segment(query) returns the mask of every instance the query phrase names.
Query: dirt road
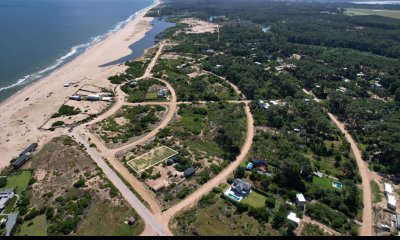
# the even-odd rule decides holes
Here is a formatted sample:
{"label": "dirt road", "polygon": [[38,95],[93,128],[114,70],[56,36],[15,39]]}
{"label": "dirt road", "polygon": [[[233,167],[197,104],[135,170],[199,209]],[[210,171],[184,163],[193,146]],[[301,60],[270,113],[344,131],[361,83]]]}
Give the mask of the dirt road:
{"label": "dirt road", "polygon": [[162,216],[164,227],[168,227],[169,222],[172,218],[177,213],[186,208],[191,206],[197,202],[203,195],[208,193],[215,187],[219,186],[219,184],[226,180],[231,173],[239,166],[249,152],[253,141],[254,133],[254,120],[249,107],[247,103],[245,108],[247,119],[247,132],[245,142],[241,149],[241,153],[240,154],[233,163],[232,163],[214,178],[203,185],[197,190],[182,201],[176,205],[172,207],[162,214]]}
{"label": "dirt road", "polygon": [[[373,178],[373,175],[369,169],[367,165],[361,156],[362,156],[357,144],[352,137],[345,128],[344,124],[337,119],[334,115],[328,112],[330,118],[345,136],[347,140],[351,145],[351,148],[356,160],[360,173],[362,179],[363,201],[363,219],[359,234],[362,236],[372,236],[372,200],[370,182]],[[314,94],[303,89],[304,92],[312,96],[316,102],[320,102],[320,99],[316,98]]]}

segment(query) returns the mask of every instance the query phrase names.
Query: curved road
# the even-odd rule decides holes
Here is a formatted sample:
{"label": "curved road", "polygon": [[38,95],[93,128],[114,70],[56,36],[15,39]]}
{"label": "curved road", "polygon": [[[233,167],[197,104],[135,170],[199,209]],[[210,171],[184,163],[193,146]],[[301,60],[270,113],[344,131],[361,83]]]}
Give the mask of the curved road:
{"label": "curved road", "polygon": [[[356,160],[360,173],[362,179],[363,201],[363,219],[362,224],[360,230],[360,236],[372,236],[372,225],[373,227],[372,220],[372,200],[370,182],[372,178],[372,174],[367,165],[361,156],[362,156],[357,144],[353,138],[348,132],[345,128],[344,124],[339,121],[334,115],[328,112],[330,118],[345,136],[347,140],[351,145],[351,148]],[[321,101],[313,93],[303,89],[305,93],[313,97],[315,101],[319,103]]]}
{"label": "curved road", "polygon": [[[150,235],[154,234],[161,235],[171,235],[168,226],[171,219],[177,212],[196,203],[199,199],[228,178],[228,177],[240,164],[245,158],[251,148],[254,135],[254,121],[248,105],[250,101],[227,101],[233,103],[244,103],[247,120],[247,130],[245,142],[241,149],[241,153],[230,165],[214,178],[202,186],[193,193],[183,200],[163,213],[154,197],[146,188],[143,183],[136,179],[127,169],[124,165],[115,158],[117,153],[131,148],[136,145],[143,144],[152,139],[162,129],[168,126],[169,122],[173,119],[177,109],[177,104],[189,104],[192,102],[177,102],[176,92],[169,83],[161,79],[157,79],[166,85],[172,96],[170,102],[125,103],[125,95],[119,86],[116,89],[116,103],[105,113],[84,126],[88,126],[104,120],[113,114],[124,105],[132,106],[145,105],[152,105],[156,104],[166,106],[168,109],[167,115],[158,126],[149,133],[137,140],[124,146],[112,149],[108,149],[97,136],[89,132],[87,128],[83,126],[79,126],[70,134],[79,142],[83,144],[86,148],[88,153],[103,170],[106,175],[120,191],[125,198],[145,221],[146,225],[145,232],[141,235]],[[107,159],[112,166],[140,195],[150,206],[152,213],[143,205],[107,164],[103,159],[103,157]],[[138,79],[142,80],[152,76],[151,72],[157,61],[165,44],[160,42],[160,47],[156,54],[150,63],[143,76]],[[244,96],[237,87],[225,79],[239,95]],[[97,149],[89,147],[89,142],[84,138],[92,140],[90,142],[96,144]],[[198,103],[206,103],[208,102],[202,101]]]}

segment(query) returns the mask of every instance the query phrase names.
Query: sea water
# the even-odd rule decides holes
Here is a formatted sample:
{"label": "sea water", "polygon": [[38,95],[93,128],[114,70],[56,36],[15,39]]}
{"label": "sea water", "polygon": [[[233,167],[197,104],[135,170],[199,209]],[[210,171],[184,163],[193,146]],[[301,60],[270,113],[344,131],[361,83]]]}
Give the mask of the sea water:
{"label": "sea water", "polygon": [[122,27],[136,16],[139,11],[153,4],[155,0],[0,0],[0,101],[2,101],[28,84],[38,80],[70,61],[83,52],[92,45],[102,40]]}

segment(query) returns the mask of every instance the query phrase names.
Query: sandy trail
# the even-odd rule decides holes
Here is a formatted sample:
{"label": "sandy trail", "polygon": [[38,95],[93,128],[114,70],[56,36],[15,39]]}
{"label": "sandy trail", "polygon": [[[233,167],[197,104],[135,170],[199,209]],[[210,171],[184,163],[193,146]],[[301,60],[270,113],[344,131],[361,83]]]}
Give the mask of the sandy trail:
{"label": "sandy trail", "polygon": [[[360,236],[372,236],[372,227],[373,223],[372,218],[372,200],[370,182],[373,178],[373,173],[369,170],[367,165],[361,156],[362,156],[357,144],[352,137],[345,128],[345,125],[341,122],[332,114],[328,112],[330,118],[345,136],[347,140],[351,145],[351,148],[357,163],[360,173],[362,179],[363,201],[363,219],[362,224],[360,230]],[[303,89],[304,92],[312,96],[316,102],[322,101],[319,99],[312,93]]]}

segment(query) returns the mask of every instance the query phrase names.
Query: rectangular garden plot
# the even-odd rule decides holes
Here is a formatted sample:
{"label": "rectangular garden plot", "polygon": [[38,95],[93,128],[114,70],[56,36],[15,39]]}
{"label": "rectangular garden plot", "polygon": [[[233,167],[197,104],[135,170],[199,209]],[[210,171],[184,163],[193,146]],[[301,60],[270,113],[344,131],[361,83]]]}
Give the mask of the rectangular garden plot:
{"label": "rectangular garden plot", "polygon": [[178,154],[178,152],[168,147],[164,146],[154,149],[149,152],[144,154],[129,161],[127,163],[136,173],[140,173],[148,168],[153,166],[177,154]]}

